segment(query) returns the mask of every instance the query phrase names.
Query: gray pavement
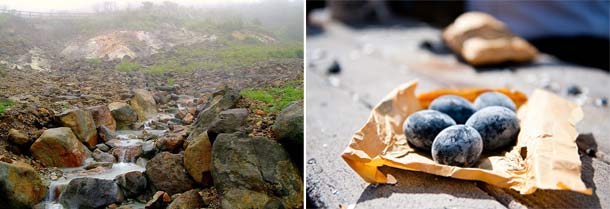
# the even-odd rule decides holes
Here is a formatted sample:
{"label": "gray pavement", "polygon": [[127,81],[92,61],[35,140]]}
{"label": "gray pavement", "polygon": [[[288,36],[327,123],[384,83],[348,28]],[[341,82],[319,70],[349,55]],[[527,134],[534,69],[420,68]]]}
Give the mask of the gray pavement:
{"label": "gray pavement", "polygon": [[[601,71],[563,64],[545,56],[537,64],[490,71],[478,71],[458,62],[452,54],[433,54],[418,47],[423,40],[438,41],[439,31],[428,27],[356,30],[334,24],[326,27],[326,33],[307,38],[306,106],[307,168],[307,185],[308,207],[338,208],[342,206],[346,208],[575,208],[609,208],[610,186],[607,176],[610,166],[603,158],[592,158],[583,154],[583,181],[590,187],[594,187],[594,195],[589,196],[567,191],[553,191],[541,190],[531,195],[523,196],[509,189],[500,189],[481,182],[464,181],[436,176],[418,172],[405,171],[391,168],[381,168],[396,176],[398,185],[368,185],[339,157],[355,132],[365,123],[372,107],[389,92],[400,84],[415,79],[419,79],[418,93],[440,88],[473,87],[510,87],[528,94],[545,82],[555,83],[563,89],[569,85],[576,84],[584,88],[588,97],[568,99],[582,100],[585,118],[577,127],[580,133],[588,135],[589,143],[579,145],[583,153],[588,149],[598,150],[592,156],[606,156],[610,151],[610,108],[593,106],[594,99],[603,96],[610,97],[610,75]],[[340,63],[342,70],[338,75],[328,75],[325,70],[335,59]]]}

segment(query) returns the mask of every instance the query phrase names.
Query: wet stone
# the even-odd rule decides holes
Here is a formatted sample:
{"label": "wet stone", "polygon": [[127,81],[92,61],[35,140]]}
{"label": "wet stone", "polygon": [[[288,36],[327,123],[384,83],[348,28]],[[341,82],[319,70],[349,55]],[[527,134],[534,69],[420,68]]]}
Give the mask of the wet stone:
{"label": "wet stone", "polygon": [[113,163],[116,162],[116,158],[111,154],[104,152],[98,149],[95,149],[92,155],[93,159],[99,162],[109,162]]}
{"label": "wet stone", "polygon": [[100,125],[102,126],[98,126],[97,131],[101,142],[106,142],[113,139],[116,139],[116,133],[109,128],[104,125]]}
{"label": "wet stone", "polygon": [[113,167],[113,163],[111,162],[94,162],[92,163],[91,163],[85,167],[86,170],[90,170],[94,169],[99,168],[111,169]]}
{"label": "wet stone", "polygon": [[123,193],[118,186],[113,180],[108,180],[89,178],[78,178],[71,181],[59,198],[59,202],[63,205],[69,208],[97,208],[104,207],[111,204],[122,202],[124,199]]}
{"label": "wet stone", "polygon": [[104,152],[106,152],[110,150],[110,147],[108,145],[104,144],[98,144],[97,143],[96,148]]}
{"label": "wet stone", "polygon": [[118,176],[113,180],[123,189],[125,196],[130,198],[135,197],[142,193],[146,191],[147,185],[147,180],[143,173],[138,171],[132,171]]}

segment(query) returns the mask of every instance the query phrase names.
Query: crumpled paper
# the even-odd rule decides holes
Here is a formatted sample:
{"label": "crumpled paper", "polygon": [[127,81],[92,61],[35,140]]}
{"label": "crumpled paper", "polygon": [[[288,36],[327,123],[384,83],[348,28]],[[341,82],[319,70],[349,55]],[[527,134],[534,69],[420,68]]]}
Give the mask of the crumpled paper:
{"label": "crumpled paper", "polygon": [[[586,187],[581,178],[581,164],[576,143],[577,133],[574,125],[583,118],[583,112],[579,106],[558,96],[543,90],[535,90],[529,99],[522,93],[505,89],[459,89],[455,90],[443,89],[415,96],[417,81],[412,81],[401,86],[394,90],[375,106],[366,124],[355,133],[349,145],[342,154],[342,158],[367,182],[394,184],[397,180],[390,174],[381,172],[378,167],[386,166],[460,179],[481,181],[503,188],[511,188],[523,194],[530,194],[539,189],[570,190],[591,195],[593,190]],[[403,121],[412,113],[427,107],[433,99],[446,94],[461,95],[472,102],[481,93],[494,90],[505,94],[515,102],[518,108],[517,114],[521,128],[516,145],[496,153],[484,153],[477,165],[467,168],[438,164],[433,161],[429,153],[421,152],[410,147],[402,130]]]}
{"label": "crumpled paper", "polygon": [[453,51],[461,56],[464,60],[473,65],[482,65],[497,64],[509,61],[523,62],[533,60],[538,54],[537,49],[524,39],[511,33],[506,25],[492,16],[482,12],[468,12],[461,15],[450,25],[443,31],[442,36],[445,42]]}

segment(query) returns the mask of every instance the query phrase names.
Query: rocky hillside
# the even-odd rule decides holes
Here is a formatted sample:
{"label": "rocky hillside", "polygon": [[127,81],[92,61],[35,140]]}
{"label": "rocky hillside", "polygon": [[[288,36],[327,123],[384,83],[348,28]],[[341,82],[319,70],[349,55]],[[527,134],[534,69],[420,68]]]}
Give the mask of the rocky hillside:
{"label": "rocky hillside", "polygon": [[[302,42],[274,32],[260,23],[246,23],[230,19],[210,19],[194,15],[157,14],[154,7],[127,13],[120,12],[104,18],[55,20],[51,19],[30,20],[6,15],[0,17],[0,200],[0,208],[277,208],[303,208],[303,79]],[[190,11],[175,7],[181,12]]]}
{"label": "rocky hillside", "polygon": [[[254,136],[252,116],[268,114],[251,109],[246,98],[241,98],[239,91],[229,88],[222,88],[205,99],[173,94],[173,89],[163,89],[155,93],[142,89],[134,89],[126,103],[119,101],[56,113],[45,108],[12,109],[3,114],[1,127],[5,133],[0,165],[0,174],[7,177],[2,179],[2,196],[10,208],[47,207],[86,208],[112,207],[137,208],[140,203],[146,208],[199,208],[204,207],[221,208],[259,208],[266,207],[303,208],[301,168],[296,166],[302,166],[303,108],[302,102],[291,103],[278,113],[277,118],[270,128],[272,133],[265,136]],[[158,96],[160,92],[169,92],[172,96],[165,101]]]}

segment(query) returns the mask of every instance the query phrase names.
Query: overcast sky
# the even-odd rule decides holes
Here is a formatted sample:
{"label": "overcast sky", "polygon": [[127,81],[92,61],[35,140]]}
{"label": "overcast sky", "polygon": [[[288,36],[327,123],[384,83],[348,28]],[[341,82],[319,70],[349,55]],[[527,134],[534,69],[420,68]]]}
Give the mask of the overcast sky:
{"label": "overcast sky", "polygon": [[[28,11],[46,12],[53,11],[89,12],[94,12],[94,5],[100,5],[106,2],[116,2],[116,5],[121,8],[126,7],[129,5],[133,7],[141,5],[141,2],[148,1],[158,4],[168,0],[132,0],[128,1],[106,0],[0,0],[0,8]],[[211,5],[232,4],[245,2],[247,3],[258,2],[261,0],[169,0],[169,1],[184,5]]]}

